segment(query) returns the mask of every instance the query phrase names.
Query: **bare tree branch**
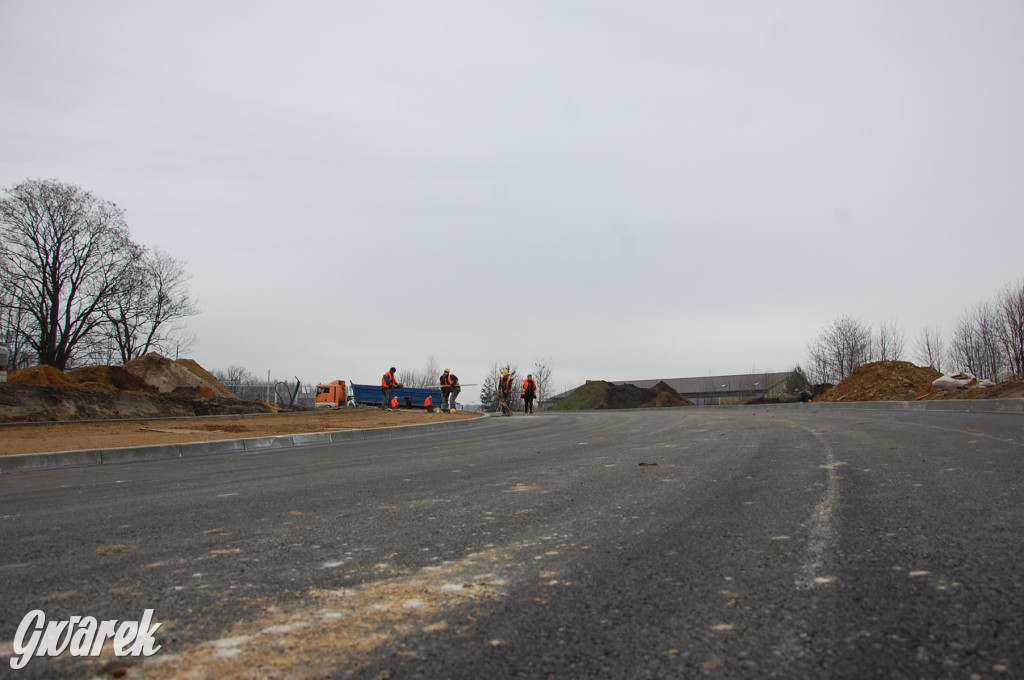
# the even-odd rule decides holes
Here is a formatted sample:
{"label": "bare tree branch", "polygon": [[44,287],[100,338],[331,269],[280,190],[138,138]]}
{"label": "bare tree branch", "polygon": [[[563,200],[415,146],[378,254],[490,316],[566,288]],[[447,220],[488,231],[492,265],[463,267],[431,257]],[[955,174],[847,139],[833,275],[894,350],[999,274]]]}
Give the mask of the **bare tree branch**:
{"label": "bare tree branch", "polygon": [[846,315],[835,320],[820,333],[818,338],[809,346],[810,372],[815,383],[838,383],[856,368],[870,360],[871,338],[871,326],[858,319]]}
{"label": "bare tree branch", "polygon": [[78,187],[51,180],[29,180],[6,190],[0,204],[0,237],[3,253],[2,284],[11,290],[17,282],[18,297],[7,304],[11,314],[19,316],[21,325],[17,332],[37,356],[39,362],[63,369],[72,361],[79,348],[105,320],[105,315],[116,293],[130,270],[137,247],[130,241],[122,210]]}

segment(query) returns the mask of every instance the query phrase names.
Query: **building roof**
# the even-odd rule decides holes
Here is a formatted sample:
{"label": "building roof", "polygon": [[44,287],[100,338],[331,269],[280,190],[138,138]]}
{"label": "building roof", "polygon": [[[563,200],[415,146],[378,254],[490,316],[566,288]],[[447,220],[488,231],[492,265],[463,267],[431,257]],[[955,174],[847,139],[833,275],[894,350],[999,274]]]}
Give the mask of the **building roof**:
{"label": "building roof", "polygon": [[[683,396],[700,395],[719,395],[769,391],[785,381],[793,371],[785,371],[735,375],[652,379],[616,381],[609,381],[616,385],[629,384],[648,389],[663,381]],[[558,400],[573,390],[552,396],[551,400]]]}
{"label": "building roof", "polygon": [[792,371],[782,372],[681,378],[620,381],[612,381],[616,384],[631,384],[643,388],[650,388],[659,382],[664,382],[681,394],[712,394],[758,391],[764,391],[769,390],[783,382],[791,375]]}

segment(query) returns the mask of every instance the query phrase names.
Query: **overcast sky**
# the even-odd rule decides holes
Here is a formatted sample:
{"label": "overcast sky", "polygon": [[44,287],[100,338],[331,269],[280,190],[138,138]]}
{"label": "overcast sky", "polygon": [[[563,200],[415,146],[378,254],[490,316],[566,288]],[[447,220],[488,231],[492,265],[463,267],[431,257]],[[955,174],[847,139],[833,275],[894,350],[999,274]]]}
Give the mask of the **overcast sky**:
{"label": "overcast sky", "polygon": [[[123,207],[134,240],[185,260],[202,313],[190,321],[199,341],[190,355],[210,370],[236,365],[279,379],[377,381],[387,367],[422,369],[431,353],[468,383],[480,383],[493,362],[511,362],[525,373],[539,359],[551,359],[556,392],[589,379],[622,380],[786,370],[806,360],[807,346],[824,326],[844,313],[874,324],[896,320],[912,342],[925,325],[951,329],[961,312],[1024,276],[1024,1],[620,2],[590,0],[491,2],[137,2],[0,0],[0,187],[39,177],[76,184]],[[464,401],[477,401],[477,388],[466,388]]]}

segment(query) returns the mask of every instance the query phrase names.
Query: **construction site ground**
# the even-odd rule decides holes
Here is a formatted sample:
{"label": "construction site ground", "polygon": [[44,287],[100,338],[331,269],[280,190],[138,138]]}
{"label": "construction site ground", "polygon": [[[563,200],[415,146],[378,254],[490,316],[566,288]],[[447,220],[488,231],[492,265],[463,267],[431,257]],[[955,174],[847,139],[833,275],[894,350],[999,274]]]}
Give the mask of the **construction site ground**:
{"label": "construction site ground", "polygon": [[411,425],[480,417],[481,413],[461,411],[457,413],[429,413],[421,409],[410,410],[402,409],[385,412],[373,407],[349,407],[310,412],[267,414],[240,416],[209,416],[189,418],[26,424],[8,424],[0,426],[0,455],[70,451],[118,447],[130,447],[293,434],[326,432]]}
{"label": "construction site ground", "polygon": [[[385,412],[372,406],[350,407],[286,413],[274,412],[279,407],[264,400],[242,401],[194,360],[186,359],[171,360],[156,354],[149,354],[120,366],[90,366],[65,373],[49,366],[38,366],[10,373],[9,382],[0,385],[0,455],[75,451],[172,444],[413,425],[479,417],[478,412],[432,413],[422,409],[400,409]],[[931,385],[940,372],[901,361],[882,361],[860,366],[835,387],[813,400],[819,402],[909,401],[943,399],[1018,399],[1024,396],[1024,382],[1007,382],[989,388],[938,390]],[[663,382],[649,390],[592,380],[565,399],[556,407],[565,410],[680,406],[692,404]]]}

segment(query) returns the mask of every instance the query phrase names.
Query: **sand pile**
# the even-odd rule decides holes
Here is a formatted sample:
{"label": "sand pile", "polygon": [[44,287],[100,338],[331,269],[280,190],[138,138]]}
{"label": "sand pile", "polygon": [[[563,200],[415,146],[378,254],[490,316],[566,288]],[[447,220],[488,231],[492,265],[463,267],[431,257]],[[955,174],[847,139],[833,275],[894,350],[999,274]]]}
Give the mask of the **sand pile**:
{"label": "sand pile", "polygon": [[238,414],[271,412],[275,410],[265,403],[247,402],[240,399],[192,359],[173,361],[152,352],[123,366],[86,366],[65,373],[51,366],[37,366],[9,373],[8,383],[0,384],[0,422],[12,422]]}
{"label": "sand pile", "polygon": [[662,381],[650,389],[640,388],[631,384],[616,385],[609,382],[597,380],[589,382],[573,391],[564,398],[552,406],[550,410],[582,410],[660,407],[694,405],[684,397]]}
{"label": "sand pile", "polygon": [[218,396],[230,398],[234,398],[236,395],[213,375],[205,369],[197,362],[191,359],[182,358],[175,360],[175,364],[184,368],[197,377],[206,382],[208,387]]}
{"label": "sand pile", "polygon": [[695,405],[691,401],[685,398],[663,381],[661,381],[650,388],[655,394],[653,399],[641,405],[643,407],[663,407],[690,406]]}
{"label": "sand pile", "polygon": [[63,372],[56,368],[49,366],[35,366],[8,373],[8,382],[17,384],[38,385],[75,385],[76,381]]}
{"label": "sand pile", "polygon": [[191,361],[189,365],[182,365],[181,360],[175,362],[157,353],[149,353],[125,364],[124,369],[142,379],[149,385],[167,394],[181,388],[207,388],[227,398],[238,398],[211,375],[209,380],[197,375],[196,370],[206,373],[197,363]]}
{"label": "sand pile", "polygon": [[940,372],[930,367],[919,367],[909,362],[899,361],[881,361],[867,364],[858,367],[837,385],[815,400],[822,402],[865,401],[910,401],[933,391],[932,381],[941,376]]}
{"label": "sand pile", "polygon": [[82,385],[99,385],[120,390],[143,390],[152,389],[142,379],[119,366],[87,366],[70,371],[66,375],[76,383]]}
{"label": "sand pile", "polygon": [[7,382],[39,386],[54,385],[110,388],[129,391],[152,390],[168,393],[178,390],[180,395],[191,394],[198,397],[209,398],[214,397],[237,398],[231,391],[194,360],[188,359],[170,360],[156,353],[150,353],[127,363],[123,366],[86,366],[65,373],[51,366],[36,366],[9,373]]}

